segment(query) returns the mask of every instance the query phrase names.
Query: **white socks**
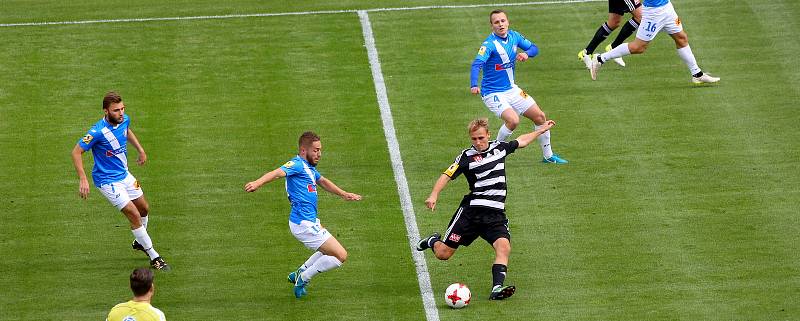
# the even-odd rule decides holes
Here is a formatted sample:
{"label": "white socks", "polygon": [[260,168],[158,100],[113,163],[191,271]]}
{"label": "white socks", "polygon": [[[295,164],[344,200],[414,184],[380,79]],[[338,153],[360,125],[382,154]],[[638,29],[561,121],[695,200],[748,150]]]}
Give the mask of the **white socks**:
{"label": "white socks", "polygon": [[[550,131],[548,130],[542,134],[537,137],[537,141],[538,141],[541,147],[543,154],[543,158],[547,159],[551,158],[553,156],[553,152],[550,143]],[[534,125],[534,130],[537,130],[540,126]]]}
{"label": "white socks", "polygon": [[319,258],[325,256],[321,252],[317,251],[308,258],[306,262],[302,265],[301,265],[300,269],[307,270],[316,262]]}
{"label": "white socks", "polygon": [[497,139],[499,141],[506,141],[509,136],[513,133],[513,131],[507,128],[505,124],[503,124],[499,130],[498,132]]}
{"label": "white socks", "polygon": [[159,257],[159,254],[153,249],[153,245],[151,239],[148,234],[145,227],[143,226],[138,228],[131,231],[132,232],[137,242],[142,245],[145,249],[146,253],[147,253],[151,260]]}
{"label": "white socks", "polygon": [[694,75],[700,72],[701,70],[698,65],[689,45],[685,46],[676,50],[680,58],[682,59],[689,69],[691,74]]}
{"label": "white socks", "polygon": [[604,53],[600,56],[603,62],[605,62],[611,59],[618,58],[629,55],[631,54],[628,45],[628,43],[624,43],[620,45],[605,53]]}
{"label": "white socks", "polygon": [[302,279],[307,282],[317,274],[335,269],[341,266],[343,264],[335,257],[326,255],[322,255],[321,257],[317,258],[315,262],[307,269],[301,273]]}
{"label": "white socks", "polygon": [[144,226],[146,230],[147,228],[148,223],[149,219],[149,216],[143,216],[145,217],[140,217],[141,222],[142,226]]}

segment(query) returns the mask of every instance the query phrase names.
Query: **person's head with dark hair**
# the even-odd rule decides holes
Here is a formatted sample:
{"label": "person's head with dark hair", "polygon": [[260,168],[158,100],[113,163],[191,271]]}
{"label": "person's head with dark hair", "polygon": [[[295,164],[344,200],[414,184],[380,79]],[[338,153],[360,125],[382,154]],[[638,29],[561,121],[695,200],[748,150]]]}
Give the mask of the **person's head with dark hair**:
{"label": "person's head with dark hair", "polygon": [[103,109],[105,116],[106,120],[110,123],[114,125],[118,125],[124,121],[125,106],[120,95],[114,91],[110,91],[103,97]]}
{"label": "person's head with dark hair", "polygon": [[321,150],[322,146],[321,144],[320,137],[315,133],[311,131],[305,131],[300,137],[298,142],[299,148],[299,155],[307,161],[313,166],[317,165],[321,157]]}
{"label": "person's head with dark hair", "polygon": [[147,297],[147,301],[152,295],[154,290],[153,281],[154,275],[152,270],[148,268],[137,268],[131,273],[130,278],[130,286],[133,293],[136,298]]}

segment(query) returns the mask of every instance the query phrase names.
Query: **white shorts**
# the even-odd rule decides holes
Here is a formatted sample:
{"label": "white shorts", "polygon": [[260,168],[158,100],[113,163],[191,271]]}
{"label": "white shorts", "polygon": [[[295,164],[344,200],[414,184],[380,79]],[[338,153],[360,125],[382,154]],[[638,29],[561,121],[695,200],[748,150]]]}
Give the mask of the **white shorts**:
{"label": "white shorts", "polygon": [[643,7],[642,12],[642,19],[637,30],[636,38],[649,42],[653,40],[658,33],[662,30],[671,35],[683,31],[680,19],[675,11],[671,2],[663,6],[659,7]]}
{"label": "white shorts", "polygon": [[499,118],[503,111],[509,108],[513,108],[517,114],[521,114],[528,110],[527,109],[536,104],[535,100],[516,85],[513,85],[511,89],[503,92],[493,93],[482,97],[483,101],[487,108]]}
{"label": "white shorts", "polygon": [[296,224],[290,221],[289,223],[289,227],[294,237],[308,248],[315,251],[326,241],[332,236],[326,229],[321,226],[319,218],[315,220],[317,221],[313,223],[312,222],[303,220],[300,224]]}
{"label": "white shorts", "polygon": [[135,177],[129,173],[122,181],[120,181],[102,185],[98,188],[101,192],[108,200],[109,202],[119,210],[126,206],[129,201],[140,198],[143,194],[141,187]]}

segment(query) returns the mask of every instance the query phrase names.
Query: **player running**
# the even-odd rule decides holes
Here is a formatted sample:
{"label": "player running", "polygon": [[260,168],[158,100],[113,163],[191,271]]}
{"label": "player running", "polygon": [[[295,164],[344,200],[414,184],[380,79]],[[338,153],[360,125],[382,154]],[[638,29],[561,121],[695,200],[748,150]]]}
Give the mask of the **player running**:
{"label": "player running", "polygon": [[459,246],[468,246],[479,236],[489,243],[495,250],[495,259],[492,267],[493,285],[489,300],[501,300],[512,296],[516,289],[513,285],[504,286],[511,246],[508,222],[505,212],[505,202],[507,191],[505,168],[506,157],[520,148],[524,148],[556,124],[551,120],[546,121],[533,132],[521,135],[515,140],[509,142],[489,140],[488,120],[484,117],[472,121],[468,127],[469,135],[472,142],[472,147],[461,152],[438,179],[425,203],[430,210],[435,210],[439,194],[449,182],[464,173],[471,192],[465,196],[452,218],[444,235],[436,233],[419,241],[416,250],[421,251],[430,248],[439,260],[447,260],[454,254]]}
{"label": "player running", "polygon": [[643,0],[642,20],[638,27],[635,40],[630,43],[624,43],[601,55],[595,55],[591,61],[590,72],[591,79],[595,81],[602,64],[609,60],[632,54],[639,54],[644,53],[650,43],[661,30],[665,31],[673,38],[679,56],[687,66],[692,76],[691,83],[698,84],[716,83],[721,79],[704,73],[698,65],[688,42],[688,37],[682,26],[681,21],[669,0]]}
{"label": "player running", "polygon": [[315,168],[321,157],[322,146],[319,136],[310,131],[302,134],[299,139],[299,151],[298,155],[280,167],[265,174],[257,180],[249,182],[243,187],[246,192],[253,192],[262,186],[279,178],[286,177],[286,182],[285,186],[291,206],[291,212],[289,218],[289,227],[294,237],[308,248],[315,251],[296,271],[289,273],[288,280],[294,284],[294,294],[297,299],[307,294],[306,286],[315,275],[338,268],[347,260],[347,251],[331,233],[321,225],[317,215],[317,185],[321,186],[327,191],[337,195],[348,201],[357,201],[362,199],[360,195],[344,191],[331,181],[321,175]]}
{"label": "player running", "polygon": [[[600,26],[593,37],[584,49],[578,52],[578,58],[583,61],[587,68],[591,68],[591,58],[597,46],[605,40],[619,25],[625,13],[632,13],[632,18],[628,20],[622,28],[613,42],[605,47],[605,51],[607,52],[623,43],[638,27],[641,20],[641,4],[639,0],[608,0],[608,20]],[[622,58],[614,58],[613,60],[622,67],[627,66]]]}
{"label": "player running", "polygon": [[125,106],[120,95],[115,92],[108,92],[103,98],[103,109],[105,116],[95,124],[78,142],[71,154],[74,165],[79,177],[79,193],[82,198],[87,199],[90,191],[88,180],[83,167],[82,154],[91,149],[93,154],[94,164],[92,172],[93,181],[95,185],[111,204],[123,213],[129,221],[134,238],[132,249],[145,252],[149,256],[151,266],[156,269],[166,270],[170,268],[164,260],[156,251],[147,230],[149,218],[149,205],[146,200],[138,180],[128,171],[127,150],[127,143],[130,142],[138,152],[137,165],[144,165],[147,159],[144,149],[130,128],[130,118],[125,112]]}
{"label": "player running", "polygon": [[[547,123],[546,116],[532,97],[516,85],[514,80],[515,70],[515,61],[524,62],[538,54],[538,47],[532,42],[516,31],[509,29],[509,21],[506,14],[503,10],[495,10],[490,13],[490,24],[493,31],[482,44],[472,65],[470,76],[471,93],[475,95],[480,94],[485,105],[491,112],[504,121],[497,135],[497,141],[506,141],[518,124],[520,114],[534,122],[534,130]],[[546,131],[537,138],[543,153],[543,163],[566,164],[568,161],[553,153],[550,143],[550,132]],[[478,88],[478,76],[483,69],[483,77]],[[517,53],[517,48],[525,51]]]}

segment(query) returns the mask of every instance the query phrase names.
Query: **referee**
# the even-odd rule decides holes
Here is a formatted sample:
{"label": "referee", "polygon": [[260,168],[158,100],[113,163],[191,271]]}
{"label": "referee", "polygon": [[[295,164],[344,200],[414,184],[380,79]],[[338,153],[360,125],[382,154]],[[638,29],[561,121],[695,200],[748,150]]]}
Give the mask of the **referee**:
{"label": "referee", "polygon": [[436,233],[419,241],[416,250],[421,251],[430,248],[439,260],[448,260],[460,245],[468,246],[479,236],[488,242],[495,250],[495,259],[492,267],[493,285],[489,300],[501,300],[512,296],[516,290],[513,285],[504,286],[510,252],[510,235],[505,209],[506,190],[505,161],[507,155],[512,153],[518,148],[524,148],[556,124],[551,120],[537,127],[536,131],[519,136],[516,140],[508,142],[489,140],[488,120],[484,118],[472,120],[468,127],[469,134],[473,147],[462,151],[455,159],[454,163],[447,168],[436,182],[429,197],[425,202],[427,207],[434,211],[439,194],[448,182],[464,173],[471,193],[465,195],[459,207],[454,214],[444,235]]}

